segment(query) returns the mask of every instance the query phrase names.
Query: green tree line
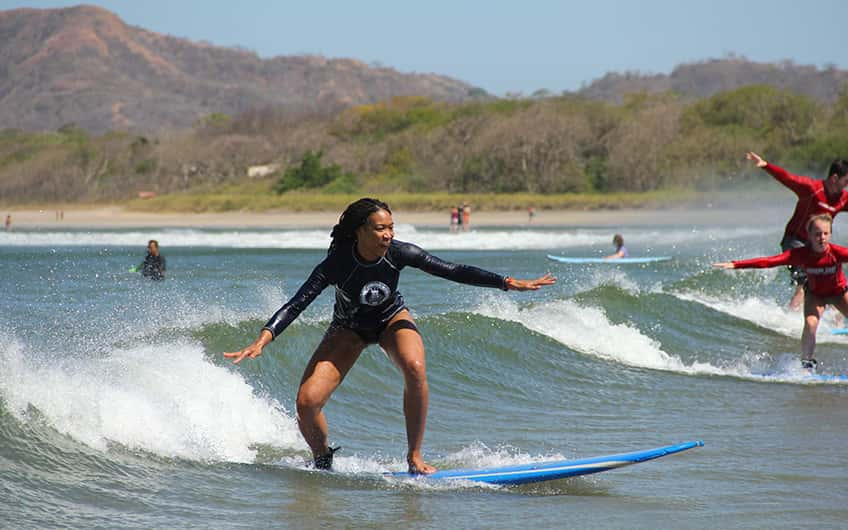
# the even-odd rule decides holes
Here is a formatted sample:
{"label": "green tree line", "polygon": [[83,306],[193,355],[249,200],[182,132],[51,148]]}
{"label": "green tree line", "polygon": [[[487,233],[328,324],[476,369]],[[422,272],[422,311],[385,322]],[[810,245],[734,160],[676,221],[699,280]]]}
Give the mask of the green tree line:
{"label": "green tree line", "polygon": [[[352,107],[330,117],[272,109],[255,110],[233,117],[218,114],[200,118],[192,129],[145,137],[117,131],[95,137],[71,125],[54,132],[0,131],[0,201],[9,204],[43,201],[106,201],[130,199],[140,191],[200,193],[233,184],[267,193],[499,193],[638,192],[673,189],[712,190],[741,185],[762,175],[743,162],[744,151],[753,150],[793,171],[820,176],[833,158],[848,158],[848,88],[834,104],[823,104],[791,92],[757,84],[694,101],[675,94],[631,94],[620,105],[567,96],[451,104],[418,97],[401,97],[375,104]],[[279,171],[257,179],[247,177],[248,166],[273,163]]]}

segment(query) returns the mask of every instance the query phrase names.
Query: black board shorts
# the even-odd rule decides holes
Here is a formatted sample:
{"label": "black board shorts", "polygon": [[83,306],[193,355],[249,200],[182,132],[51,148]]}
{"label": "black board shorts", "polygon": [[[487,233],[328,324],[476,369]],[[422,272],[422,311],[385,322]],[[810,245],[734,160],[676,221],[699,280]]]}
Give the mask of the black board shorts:
{"label": "black board shorts", "polygon": [[[790,274],[792,284],[797,286],[806,287],[807,281],[807,276],[805,271],[800,267],[789,265],[787,267]],[[794,248],[800,248],[806,246],[805,242],[799,239],[787,235],[781,242],[780,246],[784,252]]]}
{"label": "black board shorts", "polygon": [[[340,328],[352,331],[359,336],[366,345],[377,344],[382,334],[389,326],[389,321],[381,323],[375,328],[354,327],[335,319],[331,323],[330,328]],[[412,321],[402,319],[395,322],[391,327],[399,329],[409,329],[414,331],[420,335],[420,332]],[[393,314],[391,318],[402,310],[407,308],[404,305],[400,310]]]}

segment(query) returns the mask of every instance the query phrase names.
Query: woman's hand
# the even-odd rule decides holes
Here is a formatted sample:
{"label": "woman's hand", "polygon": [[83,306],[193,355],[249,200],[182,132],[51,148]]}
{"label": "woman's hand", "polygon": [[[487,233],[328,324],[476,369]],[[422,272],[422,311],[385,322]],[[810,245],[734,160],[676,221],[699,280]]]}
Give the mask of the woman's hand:
{"label": "woman's hand", "polygon": [[768,163],[757,154],[753,152],[746,152],[746,159],[753,161],[756,165],[756,166],[760,168],[764,168]]}
{"label": "woman's hand", "polygon": [[545,275],[536,279],[528,280],[520,280],[508,277],[506,282],[508,290],[524,291],[531,290],[538,290],[541,286],[554,284],[556,282],[556,278],[551,275],[551,273],[546,273]]}
{"label": "woman's hand", "polygon": [[713,263],[712,266],[716,268],[727,269],[734,269],[735,267],[733,263],[731,262],[720,262],[718,263]]}
{"label": "woman's hand", "polygon": [[237,364],[247,357],[253,359],[261,355],[263,348],[274,338],[268,330],[263,329],[259,337],[250,345],[236,352],[224,352],[223,357],[233,359],[233,363]]}

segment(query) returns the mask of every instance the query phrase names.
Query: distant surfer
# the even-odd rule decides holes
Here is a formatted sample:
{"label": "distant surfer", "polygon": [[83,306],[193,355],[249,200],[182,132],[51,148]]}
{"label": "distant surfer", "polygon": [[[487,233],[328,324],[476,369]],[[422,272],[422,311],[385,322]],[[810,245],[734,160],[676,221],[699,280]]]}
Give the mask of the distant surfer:
{"label": "distant surfer", "polygon": [[429,392],[426,374],[424,345],[413,318],[397,288],[400,272],[407,265],[440,277],[464,284],[518,291],[534,290],[557,281],[549,274],[533,280],[521,280],[503,276],[474,267],[446,262],[411,244],[395,240],[392,213],[387,204],[375,199],[363,198],[349,205],[341,215],[331,234],[332,241],[325,259],[315,267],[310,276],[293,297],[272,316],[253,343],[239,351],[222,354],[237,363],[248,357],[257,358],[265,346],[281,334],[314,299],[329,285],[335,286],[335,303],[332,321],[306,367],[297,394],[296,405],[299,428],[313,454],[316,469],[331,469],[335,449],[329,448],[327,422],[322,409],[354,364],[364,348],[370,344],[379,344],[403,375],[405,384],[403,402],[408,444],[407,460],[410,472],[429,474],[436,470],[424,461],[421,452],[425,427]]}
{"label": "distant surfer", "polygon": [[605,257],[604,259],[617,259],[625,257],[628,257],[629,254],[626,247],[624,246],[624,242],[623,237],[619,234],[615,234],[613,238],[613,245],[616,249],[614,253]]}
{"label": "distant surfer", "polygon": [[143,276],[150,279],[159,281],[165,279],[166,265],[165,257],[160,254],[158,241],[154,240],[149,240],[147,248],[147,254],[142,264],[132,269],[132,273],[140,271]]}
{"label": "distant surfer", "polygon": [[832,305],[844,315],[848,316],[848,284],[842,269],[842,263],[848,262],[848,248],[831,244],[832,217],[827,214],[819,214],[810,218],[803,231],[810,235],[806,246],[789,249],[778,255],[728,262],[714,263],[715,267],[727,269],[758,268],[767,268],[785,265],[796,266],[806,274],[804,305],[804,328],[802,334],[802,366],[813,371],[817,363],[814,357],[816,342],[816,332],[823,312],[827,305]]}
{"label": "distant surfer", "polygon": [[[826,178],[822,180],[792,174],[781,168],[766,161],[754,152],[747,152],[746,157],[796,194],[798,198],[793,214],[786,226],[780,245],[783,251],[804,246],[808,239],[806,228],[807,220],[812,216],[826,213],[833,217],[838,213],[848,208],[848,191],[843,190],[848,184],[848,160],[834,160],[829,167]],[[789,304],[790,309],[796,310],[800,308],[803,301],[806,277],[802,269],[792,264],[789,269],[795,290]]]}

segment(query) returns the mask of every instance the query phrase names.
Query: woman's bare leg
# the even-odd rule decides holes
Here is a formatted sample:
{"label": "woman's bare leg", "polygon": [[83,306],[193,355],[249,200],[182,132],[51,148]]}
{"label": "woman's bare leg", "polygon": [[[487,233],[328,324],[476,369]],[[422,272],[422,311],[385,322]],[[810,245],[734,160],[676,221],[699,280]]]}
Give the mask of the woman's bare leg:
{"label": "woman's bare leg", "polygon": [[804,290],[803,286],[795,286],[795,290],[788,304],[789,309],[795,311],[801,309],[804,302]]}
{"label": "woman's bare leg", "polygon": [[833,299],[830,302],[841,314],[848,317],[848,291],[841,296]]}
{"label": "woman's bare leg", "polygon": [[424,461],[421,452],[426,423],[429,394],[426,372],[425,352],[423,342],[408,311],[404,309],[392,319],[380,338],[380,344],[404,376],[404,392],[403,405],[406,422],[408,445],[407,459],[410,472],[427,474],[435,472],[435,468]]}
{"label": "woman's bare leg", "polygon": [[806,293],[804,300],[804,328],[802,334],[802,360],[806,360],[813,359],[816,346],[816,334],[818,325],[826,305],[825,301],[819,297],[810,293]]}
{"label": "woman's bare leg", "polygon": [[323,407],[354,364],[366,345],[358,335],[352,331],[344,328],[331,327],[327,331],[306,367],[302,377],[296,401],[298,424],[301,432],[315,458],[328,454],[328,429]]}

